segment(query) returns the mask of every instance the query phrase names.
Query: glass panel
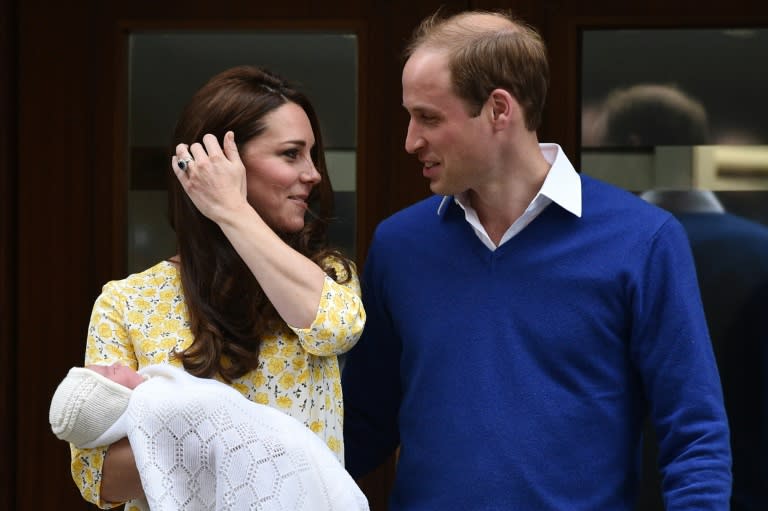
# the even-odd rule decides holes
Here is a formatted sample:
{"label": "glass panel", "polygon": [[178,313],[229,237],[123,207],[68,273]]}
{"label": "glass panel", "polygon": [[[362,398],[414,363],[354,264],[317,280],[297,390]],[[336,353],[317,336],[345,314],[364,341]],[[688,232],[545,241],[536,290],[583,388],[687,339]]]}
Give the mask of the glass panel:
{"label": "glass panel", "polygon": [[[732,433],[734,461],[733,509],[748,509],[767,498],[757,446],[768,445],[768,292],[768,126],[768,103],[764,98],[768,85],[768,73],[762,63],[768,62],[768,29],[636,29],[628,30],[587,30],[582,33],[582,66],[581,167],[583,172],[621,186],[674,213],[688,233],[696,265],[702,299],[720,372]],[[659,500],[644,492],[645,509],[662,509]],[[659,492],[651,469],[645,472],[653,492]]]}
{"label": "glass panel", "polygon": [[[652,85],[677,89],[682,100],[677,95],[654,90],[636,91],[632,96],[636,102],[650,106],[652,94],[656,96],[657,114],[664,112],[662,101],[668,105],[688,108],[695,103],[701,104],[708,119],[710,136],[707,142],[697,141],[693,143],[730,144],[768,144],[768,106],[763,93],[768,89],[768,76],[762,63],[768,62],[768,29],[623,29],[619,30],[587,30],[582,32],[582,80],[583,120],[587,123],[583,132],[583,145],[589,147],[606,145],[604,141],[596,139],[592,120],[596,119],[601,103],[612,93],[640,85]],[[679,119],[677,127],[659,120],[654,123],[656,130],[652,134],[657,143],[643,145],[682,144],[693,145],[683,139],[683,121]],[[614,140],[607,145],[614,146],[623,144]],[[664,137],[668,127],[671,132]]]}
{"label": "glass panel", "polygon": [[169,146],[177,116],[195,91],[216,73],[237,65],[249,64],[267,67],[297,84],[311,99],[320,119],[331,181],[335,192],[337,220],[328,232],[332,243],[354,258],[355,221],[357,102],[357,40],[355,34],[336,32],[299,31],[269,31],[227,32],[195,31],[165,32],[134,32],[129,39],[129,175],[127,209],[127,259],[129,272],[140,271],[174,254],[175,246],[174,234],[167,222],[165,173],[169,162]]}

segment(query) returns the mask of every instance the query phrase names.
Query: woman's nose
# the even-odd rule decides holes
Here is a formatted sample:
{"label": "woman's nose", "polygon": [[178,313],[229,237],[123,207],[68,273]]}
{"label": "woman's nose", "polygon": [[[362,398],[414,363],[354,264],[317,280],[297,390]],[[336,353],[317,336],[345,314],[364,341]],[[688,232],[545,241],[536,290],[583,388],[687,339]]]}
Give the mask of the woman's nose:
{"label": "woman's nose", "polygon": [[318,182],[321,180],[321,176],[319,172],[315,166],[311,158],[305,158],[306,164],[302,171],[301,175],[304,180],[310,182]]}

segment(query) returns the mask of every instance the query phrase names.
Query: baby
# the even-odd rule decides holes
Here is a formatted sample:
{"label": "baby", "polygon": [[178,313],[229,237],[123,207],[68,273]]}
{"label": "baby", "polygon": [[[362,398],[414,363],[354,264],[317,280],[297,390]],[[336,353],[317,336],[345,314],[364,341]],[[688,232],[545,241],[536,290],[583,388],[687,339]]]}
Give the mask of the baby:
{"label": "baby", "polygon": [[147,366],[138,372],[126,366],[116,364],[71,369],[54,394],[48,416],[55,436],[83,449],[108,445],[124,437],[129,439],[145,493],[148,510],[228,510],[257,508],[264,511],[301,510],[368,511],[368,504],[363,494],[329,448],[301,422],[275,409],[249,401],[236,390],[216,380],[198,378],[170,365]]}
{"label": "baby", "polygon": [[71,368],[67,375],[59,385],[53,397],[49,413],[49,418],[53,432],[58,438],[69,442],[80,448],[107,445],[95,441],[113,425],[127,409],[132,390],[146,379],[136,371],[120,363],[107,366],[99,365],[90,365],[83,368],[77,367]]}

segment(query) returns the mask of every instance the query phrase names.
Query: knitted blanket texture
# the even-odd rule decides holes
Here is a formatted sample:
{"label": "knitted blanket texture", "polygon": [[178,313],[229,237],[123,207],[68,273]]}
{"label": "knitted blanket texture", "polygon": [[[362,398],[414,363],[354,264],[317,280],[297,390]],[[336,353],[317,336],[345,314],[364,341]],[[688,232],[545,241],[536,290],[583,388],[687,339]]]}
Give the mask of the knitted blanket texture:
{"label": "knitted blanket texture", "polygon": [[127,410],[113,426],[91,445],[106,445],[127,435],[134,454],[146,497],[147,508],[153,511],[162,510],[356,511],[368,511],[368,504],[363,494],[323,441],[297,420],[275,409],[249,401],[236,390],[215,380],[196,378],[168,364],[145,367],[139,372],[151,378],[134,389]]}

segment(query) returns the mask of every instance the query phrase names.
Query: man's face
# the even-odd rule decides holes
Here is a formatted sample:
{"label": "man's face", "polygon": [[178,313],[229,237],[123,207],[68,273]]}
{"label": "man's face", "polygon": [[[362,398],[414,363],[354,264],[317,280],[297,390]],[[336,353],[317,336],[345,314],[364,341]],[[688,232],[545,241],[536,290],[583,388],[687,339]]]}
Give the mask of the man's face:
{"label": "man's face", "polygon": [[422,173],[430,182],[430,188],[435,194],[451,195],[463,192],[478,185],[489,162],[488,144],[491,138],[491,128],[481,110],[480,116],[470,117],[466,103],[456,95],[453,89],[446,55],[438,50],[421,48],[415,51],[405,64],[402,77],[403,95],[403,105],[411,116],[405,143],[406,151],[417,156],[423,165]]}

